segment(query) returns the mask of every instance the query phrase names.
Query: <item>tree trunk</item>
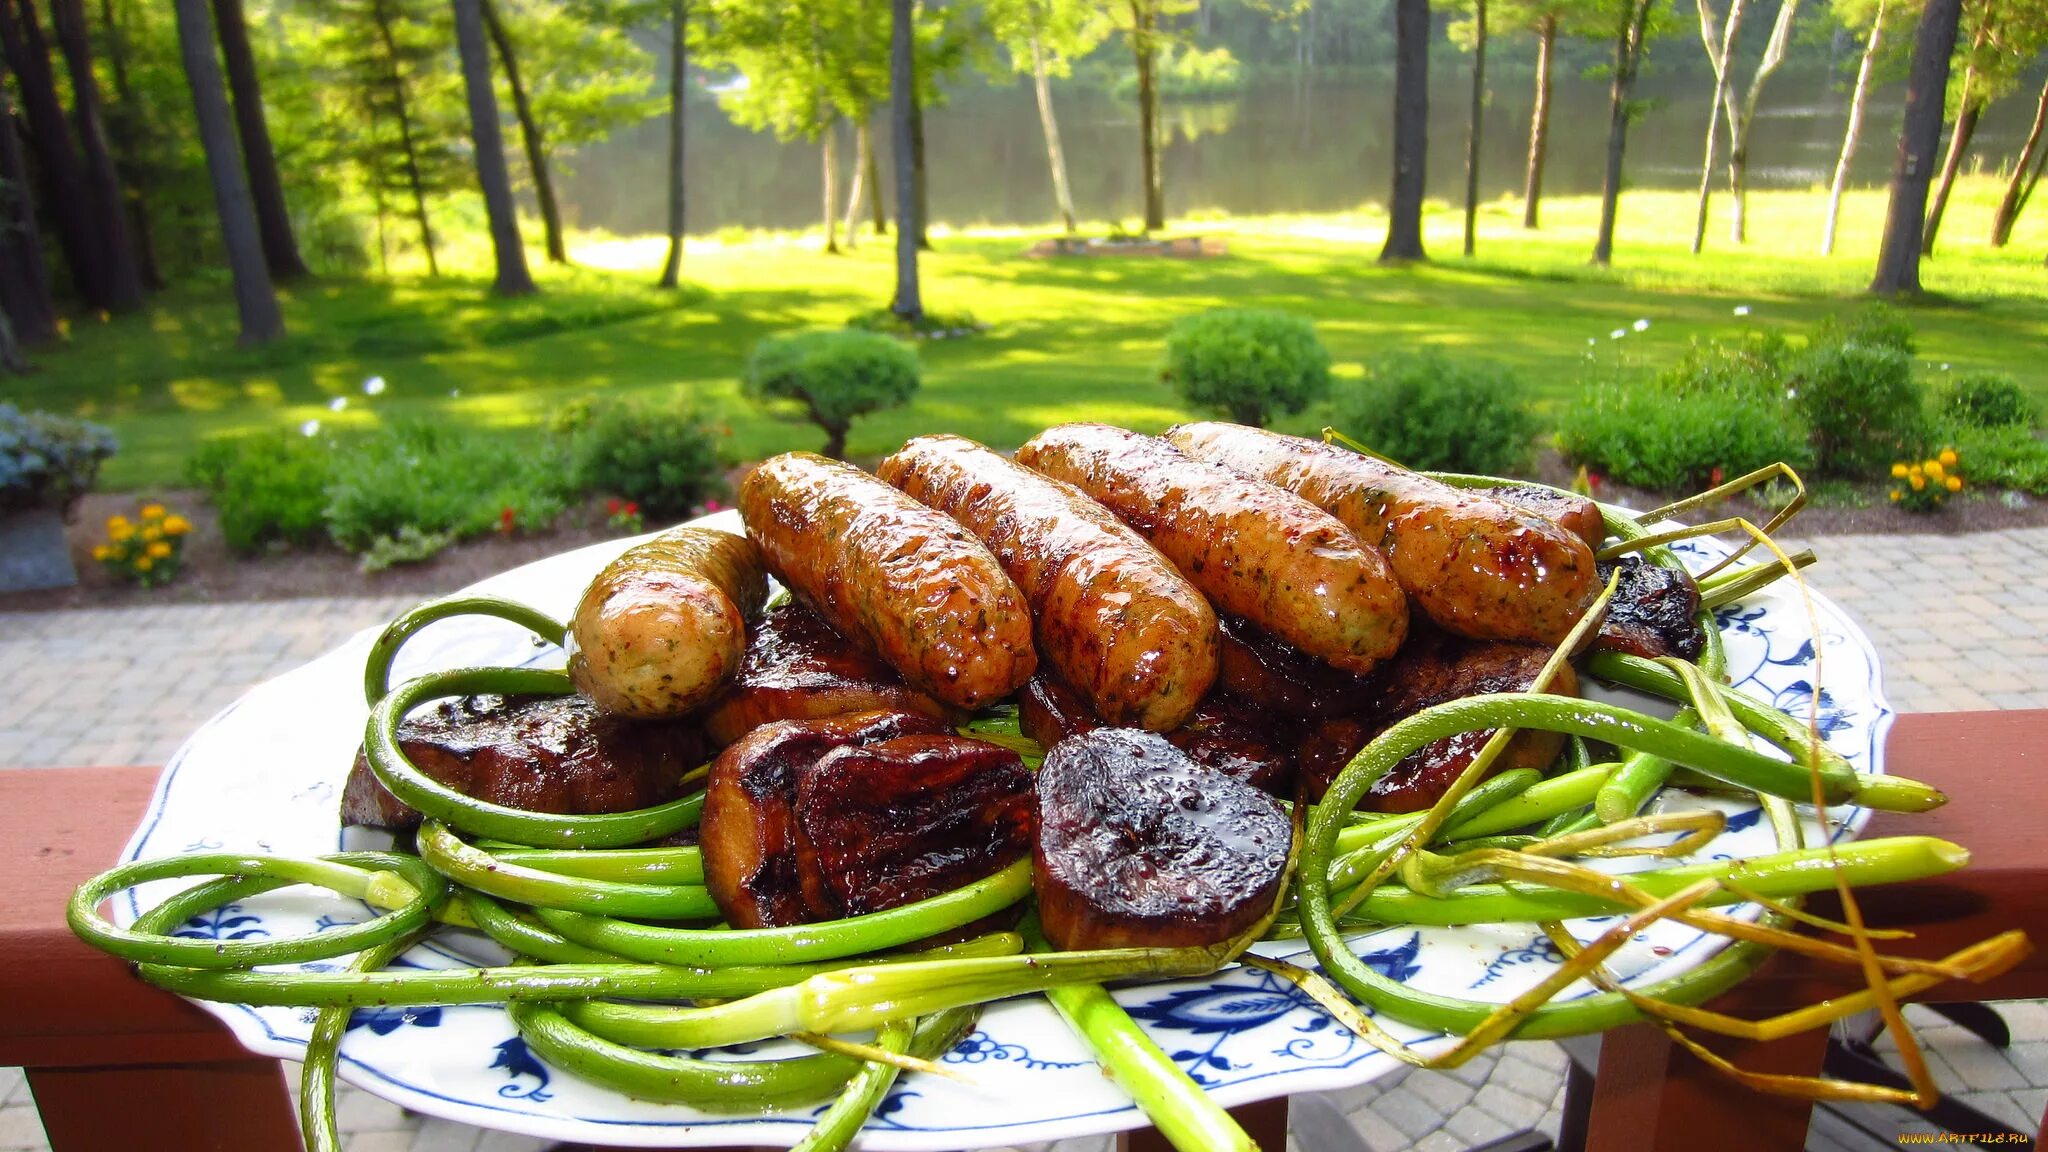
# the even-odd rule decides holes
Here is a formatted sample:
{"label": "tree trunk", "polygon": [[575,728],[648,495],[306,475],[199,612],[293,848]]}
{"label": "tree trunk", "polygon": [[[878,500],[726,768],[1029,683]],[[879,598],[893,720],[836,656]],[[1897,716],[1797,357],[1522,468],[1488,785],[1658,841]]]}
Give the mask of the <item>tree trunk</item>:
{"label": "tree trunk", "polygon": [[913,324],[921,321],[923,317],[918,262],[918,236],[922,229],[921,206],[917,198],[913,150],[916,99],[913,19],[916,0],[891,0],[892,22],[890,66],[890,95],[893,163],[895,171],[898,213],[896,243],[896,287],[891,309],[899,317]]}
{"label": "tree trunk", "polygon": [[1881,295],[1919,292],[1920,244],[1933,159],[1939,143],[1950,64],[1957,37],[1961,0],[1927,0],[1916,33],[1903,120],[1891,188],[1886,224],[1870,292]]}
{"label": "tree trunk", "polygon": [[1389,231],[1379,259],[1383,263],[1425,260],[1421,218],[1426,172],[1428,92],[1428,46],[1430,27],[1428,0],[1395,0],[1396,56],[1394,115],[1394,170],[1389,210]]}
{"label": "tree trunk", "polygon": [[866,174],[873,161],[867,115],[863,114],[856,120],[855,131],[856,156],[851,175],[846,209],[844,214],[846,241],[846,248],[850,251],[857,249],[857,236],[866,187]]}
{"label": "tree trunk", "polygon": [[60,247],[77,293],[91,308],[109,307],[110,285],[100,254],[102,249],[85,190],[85,179],[56,89],[47,46],[36,23],[33,5],[22,8],[17,22],[13,2],[0,2],[0,45],[17,82],[27,126],[47,193],[43,201],[51,210]]}
{"label": "tree trunk", "polygon": [[1531,116],[1528,151],[1525,173],[1523,228],[1530,229],[1538,228],[1538,213],[1547,147],[1550,107],[1553,83],[1552,70],[1558,19],[1555,14],[1546,14],[1539,23],[1535,98]]}
{"label": "tree trunk", "polygon": [[482,12],[483,0],[451,0],[469,115],[474,162],[485,203],[495,263],[494,293],[511,298],[537,292],[527,264],[506,162]]}
{"label": "tree trunk", "polygon": [[2036,114],[1995,213],[1990,241],[1992,247],[1997,248],[2007,244],[2019,210],[2023,193],[2029,183],[2028,176],[2030,169],[2037,172],[2044,128],[2048,128],[2048,82],[2044,82],[2037,104]]}
{"label": "tree trunk", "polygon": [[1628,104],[1640,62],[1646,23],[1653,0],[1632,0],[1628,19],[1618,32],[1611,81],[1610,124],[1603,184],[1600,222],[1592,262],[1605,267],[1611,263],[1625,148],[1626,132],[1630,117]]}
{"label": "tree trunk", "polygon": [[0,98],[0,180],[5,182],[0,191],[0,308],[12,320],[14,333],[22,344],[34,346],[54,340],[57,335],[56,311],[51,298],[39,227],[22,147],[13,118]]}
{"label": "tree trunk", "polygon": [[1157,136],[1157,97],[1154,66],[1156,56],[1154,0],[1128,0],[1133,22],[1131,42],[1136,68],[1141,144],[1141,178],[1143,182],[1144,232],[1164,229],[1163,183],[1160,151]]}
{"label": "tree trunk", "polygon": [[677,288],[684,249],[685,215],[685,132],[687,41],[687,0],[671,0],[671,47],[668,186],[668,248],[658,286],[665,288]]}
{"label": "tree trunk", "polygon": [[838,228],[837,219],[837,175],[838,163],[836,146],[838,122],[836,118],[827,123],[821,136],[823,218],[825,239],[824,251],[835,254],[840,251],[837,239]]}
{"label": "tree trunk", "polygon": [[[918,96],[913,91],[910,105],[911,127],[910,154],[913,176],[916,226],[913,232],[918,248],[928,250],[932,247],[927,232],[929,221],[928,179],[924,127],[924,110]],[[899,204],[899,229],[903,212]]]}
{"label": "tree trunk", "polygon": [[1957,117],[1952,129],[1939,181],[1928,214],[1921,241],[1922,256],[1932,256],[1939,227],[1955,180],[1983,110],[1984,102],[1980,97],[1973,97],[1975,75],[1973,67],[1965,72]]}
{"label": "tree trunk", "polygon": [[119,175],[107,141],[89,34],[81,0],[51,0],[52,23],[70,74],[75,127],[82,147],[86,193],[98,234],[97,239],[107,275],[108,296],[103,306],[112,311],[131,311],[143,307],[146,297],[141,271],[128,228],[128,213]]}
{"label": "tree trunk", "polygon": [[1739,114],[1730,113],[1730,134],[1731,146],[1729,162],[1730,189],[1732,202],[1731,239],[1738,244],[1746,242],[1746,177],[1750,130],[1766,83],[1783,61],[1799,0],[1783,0],[1777,14],[1770,40],[1753,76]]}
{"label": "tree trunk", "polygon": [[520,76],[515,48],[509,33],[491,0],[482,0],[482,16],[485,27],[506,74],[539,211],[543,221],[546,257],[551,263],[568,264],[559,207],[549,168],[543,132],[533,113],[529,94]]}
{"label": "tree trunk", "polygon": [[[1077,229],[1075,214],[1063,152],[1051,97],[1048,72],[1039,38],[1034,33],[1029,42],[1032,59],[1034,84],[1041,125],[1045,140],[1057,204],[1067,233],[1072,235]],[[1205,20],[1209,10],[1204,8]]]}
{"label": "tree trunk", "polygon": [[863,127],[868,134],[869,144],[866,161],[865,180],[869,190],[868,198],[873,231],[876,236],[883,236],[888,234],[888,223],[883,194],[884,188],[880,172],[878,150],[873,147],[872,116],[872,111]]}
{"label": "tree trunk", "polygon": [[1841,200],[1846,187],[1866,108],[1874,65],[1881,43],[1887,0],[1880,0],[1861,59],[1854,88],[1842,147],[1831,183],[1821,252],[1823,256],[1831,255],[1835,244]]}
{"label": "tree trunk", "polygon": [[242,156],[261,231],[262,244],[272,277],[285,282],[309,274],[298,249],[265,116],[261,93],[245,21],[242,0],[212,0],[231,92]]}
{"label": "tree trunk", "polygon": [[431,278],[438,277],[438,267],[433,236],[427,209],[423,175],[419,166],[417,150],[413,139],[411,113],[407,100],[404,79],[399,69],[399,54],[392,28],[393,15],[388,6],[388,0],[373,0],[371,11],[386,53],[386,83],[392,94],[393,113],[398,119],[404,167],[414,203],[414,213]]}
{"label": "tree trunk", "polygon": [[114,0],[100,0],[107,63],[114,83],[117,104],[108,115],[108,130],[114,144],[123,200],[131,230],[135,258],[145,288],[154,292],[166,286],[155,251],[153,222],[135,160],[143,148],[135,128],[137,98],[129,79],[126,47],[115,11]]}
{"label": "tree trunk", "polygon": [[1705,141],[1705,150],[1698,195],[1695,228],[1690,250],[1695,256],[1702,251],[1708,218],[1723,107],[1728,87],[1728,75],[1745,8],[1744,0],[1732,0],[1725,29],[1718,34],[1713,26],[1714,14],[1709,0],[1699,0],[1698,7],[1701,34],[1715,77],[1715,83],[1710,102],[1710,118]]}
{"label": "tree trunk", "polygon": [[239,158],[232,115],[215,51],[214,35],[206,0],[175,0],[175,11],[184,66],[193,99],[198,127],[231,271],[241,327],[240,343],[247,345],[283,338],[285,330],[263,249],[255,209]]}
{"label": "tree trunk", "polygon": [[4,313],[0,313],[0,370],[18,374],[26,373],[32,367],[24,355],[16,337],[13,326]]}
{"label": "tree trunk", "polygon": [[1463,253],[1467,258],[1475,255],[1482,120],[1485,91],[1485,56],[1487,43],[1486,0],[1474,0],[1475,28],[1473,77],[1466,156],[1465,220],[1464,224]]}

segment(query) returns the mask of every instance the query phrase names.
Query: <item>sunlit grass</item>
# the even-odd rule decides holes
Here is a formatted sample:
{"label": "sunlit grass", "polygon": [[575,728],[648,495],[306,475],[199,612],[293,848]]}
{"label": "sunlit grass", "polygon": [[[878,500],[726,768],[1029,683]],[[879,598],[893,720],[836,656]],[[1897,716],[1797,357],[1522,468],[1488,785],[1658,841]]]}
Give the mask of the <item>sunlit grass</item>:
{"label": "sunlit grass", "polygon": [[[922,344],[927,383],[913,406],[860,421],[849,444],[854,455],[879,455],[914,433],[948,429],[1008,448],[1052,421],[1095,418],[1155,430],[1189,414],[1156,375],[1161,336],[1176,316],[1225,304],[1288,308],[1314,317],[1344,387],[1385,351],[1425,343],[1512,363],[1537,404],[1553,411],[1588,373],[1621,359],[1652,366],[1673,361],[1691,340],[1759,327],[1798,333],[1854,303],[1868,282],[1885,205],[1880,190],[1851,194],[1836,256],[1817,255],[1823,197],[1817,192],[1753,194],[1749,245],[1732,246],[1718,210],[1702,257],[1687,253],[1693,204],[1685,193],[1629,192],[1613,269],[1587,265],[1599,206],[1590,197],[1547,201],[1541,231],[1523,231],[1518,202],[1486,205],[1477,260],[1459,258],[1459,214],[1433,205],[1426,236],[1435,264],[1391,270],[1374,263],[1386,221],[1376,210],[1310,217],[1204,218],[1174,228],[1226,240],[1231,255],[1221,260],[1033,260],[1022,253],[1051,229],[933,230],[938,247],[923,258],[927,303],[993,324],[984,337]],[[0,382],[0,394],[33,406],[76,412],[112,423],[124,445],[104,476],[116,488],[174,483],[191,448],[208,437],[319,424],[323,434],[409,418],[516,429],[537,426],[564,403],[596,392],[691,396],[732,425],[734,453],[749,458],[819,443],[820,433],[748,407],[735,379],[752,344],[776,330],[842,324],[849,315],[885,304],[893,282],[893,238],[864,237],[853,254],[824,256],[814,233],[727,233],[689,240],[680,294],[650,286],[666,249],[661,237],[574,236],[575,269],[536,267],[544,294],[515,302],[489,298],[485,246],[471,236],[450,244],[447,276],[323,281],[293,288],[284,301],[291,338],[269,348],[239,350],[225,280],[185,285],[159,296],[145,314],[74,321],[68,346],[37,352],[38,373]],[[1922,272],[1933,298],[1912,308],[1927,374],[1986,368],[2008,372],[2047,397],[2048,213],[2024,218],[2011,247],[1994,253],[1983,244],[1997,185],[1982,177],[1961,184],[1937,255]],[[374,398],[362,390],[371,375],[388,385]]]}

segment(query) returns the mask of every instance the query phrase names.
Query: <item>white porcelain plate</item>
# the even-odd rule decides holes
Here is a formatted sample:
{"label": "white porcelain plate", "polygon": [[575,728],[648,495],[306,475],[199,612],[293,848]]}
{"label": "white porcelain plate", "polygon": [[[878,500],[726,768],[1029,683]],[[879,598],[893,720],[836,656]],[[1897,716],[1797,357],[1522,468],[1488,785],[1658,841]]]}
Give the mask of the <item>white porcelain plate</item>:
{"label": "white porcelain plate", "polygon": [[[336,651],[259,687],[194,733],[170,763],[126,859],[223,850],[314,856],[341,847],[336,805],[366,720],[360,673],[374,634],[366,631]],[[342,1077],[409,1110],[548,1138],[638,1146],[790,1145],[808,1129],[817,1109],[735,1117],[631,1099],[552,1068],[531,1053],[497,1007],[358,1011],[342,1046]],[[1041,998],[996,1005],[943,1061],[972,1082],[913,1075],[900,1079],[862,1141],[866,1149],[918,1152],[1041,1141],[1138,1127],[1143,1119]],[[1362,1084],[1399,1066],[1344,1030],[1292,988],[1263,973],[1239,969],[1212,978],[1121,989],[1118,998],[1173,1058],[1226,1104]],[[1817,658],[1826,664],[1818,711],[1828,743],[1864,771],[1878,771],[1889,720],[1875,650],[1839,608],[1819,596],[1817,636],[1792,590],[1775,588],[1719,613],[1732,681],[1743,691],[1803,718],[1814,698]],[[1560,960],[1554,946],[1528,926],[1387,929],[1354,939],[1355,950],[1383,972],[1416,988],[1501,1001],[1532,985]],[[291,888],[192,920],[179,934],[198,938],[247,939],[315,932],[370,916],[367,906],[322,892]],[[419,635],[400,656],[397,680],[448,666],[559,662],[561,654],[507,623],[475,618],[440,622]],[[559,555],[477,585],[565,618],[589,578],[630,541],[615,541]],[[1720,940],[1666,922],[1639,936],[1612,963],[1635,984],[1677,975],[1714,954]],[[288,1058],[300,1057],[310,1028],[310,1010],[207,1004],[255,1052]],[[1742,857],[1774,851],[1772,833],[1755,806],[1666,794],[1660,805],[1714,803],[1729,813],[1728,831],[1710,846],[1710,855]],[[401,962],[428,968],[471,963],[441,944],[416,947]],[[181,884],[167,881],[115,901],[122,923]],[[1687,562],[1699,567],[1722,554],[1708,542],[1679,546]],[[1260,951],[1312,961],[1299,941],[1262,945]],[[737,518],[726,512],[712,522],[737,531]],[[1601,926],[1587,921],[1579,934],[1589,939]]]}

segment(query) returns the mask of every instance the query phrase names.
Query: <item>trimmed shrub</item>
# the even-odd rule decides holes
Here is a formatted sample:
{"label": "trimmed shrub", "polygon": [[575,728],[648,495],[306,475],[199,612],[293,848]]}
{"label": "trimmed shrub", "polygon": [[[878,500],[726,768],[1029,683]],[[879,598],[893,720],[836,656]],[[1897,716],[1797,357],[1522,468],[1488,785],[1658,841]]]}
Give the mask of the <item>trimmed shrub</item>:
{"label": "trimmed shrub", "polygon": [[1910,359],[1917,350],[1916,340],[1909,320],[1897,308],[1880,301],[1871,301],[1845,317],[1832,315],[1822,322],[1809,347],[1816,348],[1831,345],[1860,344],[1895,350]]}
{"label": "trimmed shrub", "polygon": [[656,516],[682,516],[712,497],[726,495],[721,448],[724,432],[685,404],[632,401],[608,401],[595,404],[571,441],[572,470],[579,489],[615,495],[637,503]]}
{"label": "trimmed shrub", "polygon": [[1181,319],[1169,330],[1162,376],[1193,407],[1224,410],[1235,422],[1262,427],[1274,415],[1297,413],[1329,392],[1330,358],[1305,316],[1269,311],[1218,309]]}
{"label": "trimmed shrub", "polygon": [[1953,443],[1972,486],[2016,489],[2037,496],[2048,496],[2048,442],[2038,438],[2029,428],[2009,424],[1996,427],[1979,427],[1956,422],[1944,428],[1944,441]]}
{"label": "trimmed shrub", "polygon": [[793,403],[828,435],[823,454],[842,459],[851,422],[859,416],[907,403],[920,386],[921,368],[915,351],[897,340],[877,333],[851,329],[802,333],[765,339],[752,352],[742,382],[745,393],[756,401]]}
{"label": "trimmed shrub", "polygon": [[2033,399],[2026,390],[2010,377],[1999,373],[1973,373],[1959,376],[1943,394],[1940,406],[1942,414],[1962,424],[1979,428],[2014,426],[2031,429],[2038,415]]}
{"label": "trimmed shrub", "polygon": [[1817,345],[1803,357],[1790,381],[1794,404],[1811,428],[1814,463],[1822,474],[1848,477],[1881,469],[1915,449],[1925,432],[1922,394],[1912,377],[1910,355],[1891,345],[1852,342]]}
{"label": "trimmed shrub", "polygon": [[1375,365],[1366,381],[1340,388],[1332,404],[1333,424],[1369,447],[1413,469],[1496,474],[1511,473],[1526,463],[1538,424],[1519,398],[1520,388],[1508,369],[1483,361],[1453,358],[1437,349],[1391,355]]}
{"label": "trimmed shrub", "polygon": [[12,403],[0,402],[0,512],[43,507],[68,512],[73,502],[93,486],[101,462],[114,453],[117,445],[111,432],[102,425],[40,411],[24,412]]}
{"label": "trimmed shrub", "polygon": [[557,441],[490,435],[417,423],[398,425],[337,450],[327,491],[326,520],[334,542],[354,553],[368,552],[381,537],[400,542],[407,527],[424,536],[440,533],[457,540],[497,528],[542,529],[563,511],[574,489],[566,455]]}
{"label": "trimmed shrub", "polygon": [[1813,455],[1806,425],[1779,399],[1735,388],[1701,391],[1681,399],[1667,382],[1612,382],[1590,388],[1563,416],[1557,442],[1564,454],[1624,484],[1663,491],[1706,488],[1716,467],[1726,476],[1734,476],[1781,460],[1799,469],[1810,465]]}
{"label": "trimmed shrub", "polygon": [[1751,333],[1737,343],[1718,340],[1694,341],[1683,359],[1659,378],[1678,398],[1710,393],[1736,393],[1777,402],[1784,397],[1786,368],[1792,358],[1791,348],[1783,337],[1773,333]]}
{"label": "trimmed shrub", "polygon": [[335,452],[331,440],[279,435],[216,441],[199,448],[185,463],[188,481],[207,490],[217,510],[225,543],[234,551],[245,553],[273,545],[311,545],[326,536],[327,488],[332,478]]}

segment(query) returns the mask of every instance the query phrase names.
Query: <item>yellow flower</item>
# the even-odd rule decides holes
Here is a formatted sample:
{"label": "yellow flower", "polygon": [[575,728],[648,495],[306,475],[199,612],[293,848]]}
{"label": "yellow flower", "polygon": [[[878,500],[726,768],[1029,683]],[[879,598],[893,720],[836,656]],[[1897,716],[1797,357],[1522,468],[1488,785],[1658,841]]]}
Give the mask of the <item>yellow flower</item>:
{"label": "yellow flower", "polygon": [[1908,468],[1906,464],[1902,462],[1898,462],[1891,465],[1890,474],[1893,478],[1904,479],[1908,473]]}
{"label": "yellow flower", "polygon": [[111,517],[107,520],[106,525],[110,533],[115,532],[122,528],[129,526],[129,522],[125,516],[116,515]]}
{"label": "yellow flower", "polygon": [[152,503],[142,507],[140,515],[146,519],[160,519],[165,516],[166,510],[162,504]]}
{"label": "yellow flower", "polygon": [[1955,450],[1951,448],[1945,448],[1939,453],[1938,458],[1941,463],[1946,466],[1951,467],[1955,466],[1958,462],[1959,458]]}
{"label": "yellow flower", "polygon": [[109,538],[117,542],[129,540],[134,534],[134,528],[124,520],[118,524],[109,524]]}
{"label": "yellow flower", "polygon": [[1923,469],[1926,475],[1937,480],[1943,476],[1944,470],[1940,461],[1936,459],[1929,459],[1923,463]]}
{"label": "yellow flower", "polygon": [[148,556],[138,557],[134,562],[137,571],[148,572],[154,565],[154,561]]}
{"label": "yellow flower", "polygon": [[1909,483],[1914,491],[1921,491],[1925,489],[1927,481],[1923,475],[1915,474],[1909,477]]}
{"label": "yellow flower", "polygon": [[172,546],[166,541],[159,540],[150,544],[147,550],[148,557],[159,559],[168,558],[172,553]]}
{"label": "yellow flower", "polygon": [[161,539],[163,535],[163,531],[159,526],[152,524],[143,528],[141,535],[145,541],[149,541],[153,542]]}
{"label": "yellow flower", "polygon": [[105,561],[111,558],[115,552],[109,545],[97,545],[92,549],[92,554],[95,560]]}
{"label": "yellow flower", "polygon": [[189,532],[191,528],[190,522],[183,515],[172,514],[165,519],[162,526],[165,533],[172,536],[180,536]]}
{"label": "yellow flower", "polygon": [[1945,482],[1945,486],[1949,492],[1957,492],[1961,490],[1963,486],[1963,482],[1960,476],[1949,476]]}
{"label": "yellow flower", "polygon": [[1895,488],[1890,491],[1889,495],[1891,501],[1895,503],[1902,500],[1903,494],[1901,490]]}
{"label": "yellow flower", "polygon": [[1923,469],[1918,465],[1913,465],[1908,468],[1907,475],[1909,479],[1916,479],[1923,477]]}

